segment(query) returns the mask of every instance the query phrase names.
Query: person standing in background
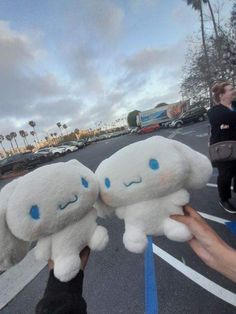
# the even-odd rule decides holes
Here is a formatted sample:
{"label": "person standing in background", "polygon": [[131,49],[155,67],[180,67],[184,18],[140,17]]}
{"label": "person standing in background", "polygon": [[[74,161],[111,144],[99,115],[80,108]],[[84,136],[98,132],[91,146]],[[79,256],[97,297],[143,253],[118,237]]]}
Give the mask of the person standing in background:
{"label": "person standing in background", "polygon": [[[211,128],[210,145],[220,142],[227,141],[236,141],[236,112],[234,108],[232,103],[235,97],[236,92],[233,86],[228,82],[223,82],[219,83],[215,83],[212,89],[215,105],[210,109],[209,109],[207,114],[210,122]],[[229,161],[223,161],[215,162],[213,166],[217,167],[219,172],[217,180],[218,190],[220,199],[219,203],[222,208],[226,211],[230,213],[236,213],[236,209],[234,205],[230,202],[231,196],[231,185],[232,179],[236,177],[236,160]],[[234,184],[234,192],[236,192],[236,184]]]}

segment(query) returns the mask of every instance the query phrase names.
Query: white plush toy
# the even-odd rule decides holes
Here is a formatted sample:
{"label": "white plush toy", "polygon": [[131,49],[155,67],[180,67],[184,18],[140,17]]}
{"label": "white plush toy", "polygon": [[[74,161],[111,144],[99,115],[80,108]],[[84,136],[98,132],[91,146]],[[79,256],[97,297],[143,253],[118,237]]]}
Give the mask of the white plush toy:
{"label": "white plush toy", "polygon": [[101,163],[95,172],[99,181],[100,187],[100,199],[94,206],[101,212],[108,212],[114,210],[119,218],[125,220],[125,232],[123,238],[124,245],[130,251],[136,253],[140,253],[144,251],[147,243],[147,239],[146,235],[164,235],[172,240],[179,241],[188,241],[192,236],[189,229],[183,224],[169,218],[171,214],[183,214],[183,206],[189,202],[189,189],[196,189],[204,187],[212,173],[212,167],[210,161],[203,155],[193,150],[187,146],[177,141],[164,138],[160,136],[155,136],[145,140],[134,143],[123,148]]}
{"label": "white plush toy", "polygon": [[[96,224],[97,213],[93,206],[98,196],[99,189],[97,180],[94,173],[76,160],[72,160],[68,162],[62,162],[49,165],[42,167],[18,179],[12,183],[12,189],[7,201],[1,209],[6,219],[1,219],[12,236],[14,240],[18,239],[23,243],[38,240],[35,250],[37,259],[44,260],[52,259],[54,262],[54,274],[60,280],[65,282],[71,280],[78,272],[80,268],[80,261],[79,252],[87,245],[93,250],[102,250],[108,242],[107,229]],[[0,253],[4,244],[2,236],[0,239]],[[0,201],[4,196],[3,190],[0,195]],[[19,254],[21,256],[25,254]]]}
{"label": "white plush toy", "polygon": [[29,247],[29,243],[19,239],[14,236],[9,229],[5,218],[7,206],[11,195],[19,179],[17,179],[3,187],[0,193],[0,271],[3,271],[9,268],[19,262],[24,258],[28,251]]}

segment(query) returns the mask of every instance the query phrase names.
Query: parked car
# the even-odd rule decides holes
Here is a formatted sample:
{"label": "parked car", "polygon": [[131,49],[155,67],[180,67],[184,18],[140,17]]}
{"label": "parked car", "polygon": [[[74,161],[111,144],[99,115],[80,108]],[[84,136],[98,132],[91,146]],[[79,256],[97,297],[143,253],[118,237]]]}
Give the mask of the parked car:
{"label": "parked car", "polygon": [[206,109],[203,107],[195,107],[193,108],[188,110],[182,113],[181,116],[171,122],[169,126],[174,128],[178,128],[183,126],[185,124],[192,122],[200,122],[205,120],[206,113]]}
{"label": "parked car", "polygon": [[45,154],[43,153],[47,154],[45,153],[51,153],[54,157],[58,157],[64,155],[66,152],[66,148],[64,147],[45,147],[43,148],[38,150],[36,153]]}
{"label": "parked car", "polygon": [[64,147],[51,147],[50,149],[52,153],[55,157],[59,157],[66,154],[66,148]]}
{"label": "parked car", "polygon": [[169,128],[171,123],[172,123],[173,120],[170,120],[164,123],[162,123],[161,127],[164,128]]}
{"label": "parked car", "polygon": [[160,129],[160,125],[159,124],[155,124],[155,125],[148,126],[141,128],[136,132],[139,134],[144,134],[154,132]]}
{"label": "parked car", "polygon": [[40,149],[34,153],[36,155],[40,157],[41,156],[47,161],[48,161],[52,160],[54,156],[50,148],[43,148],[41,149]]}
{"label": "parked car", "polygon": [[43,156],[35,154],[30,152],[29,153],[25,152],[27,153],[20,153],[6,158],[0,161],[0,174],[3,174],[21,168],[19,169],[24,169],[33,168],[42,163],[45,162],[45,158]]}
{"label": "parked car", "polygon": [[27,158],[32,158],[32,160],[35,156],[36,157],[40,164],[41,163],[46,163],[53,160],[54,158],[53,154],[50,152],[45,154],[37,153],[28,153]]}
{"label": "parked car", "polygon": [[90,144],[98,141],[97,137],[90,137],[89,139],[88,137],[87,143]]}
{"label": "parked car", "polygon": [[130,134],[137,134],[140,129],[140,127],[135,127],[130,129]]}
{"label": "parked car", "polygon": [[78,148],[84,148],[85,146],[85,142],[83,140],[80,140],[76,141],[71,141],[65,142],[59,145],[62,146],[76,146]]}
{"label": "parked car", "polygon": [[70,145],[62,145],[64,146],[59,146],[56,148],[63,148],[67,151],[64,152],[68,153],[76,151],[79,149],[78,146]]}
{"label": "parked car", "polygon": [[100,134],[97,138],[97,141],[106,140],[107,138],[108,137],[104,134],[101,135]]}
{"label": "parked car", "polygon": [[111,136],[112,138],[121,136],[123,134],[121,132],[123,131],[117,131],[112,133],[111,132]]}

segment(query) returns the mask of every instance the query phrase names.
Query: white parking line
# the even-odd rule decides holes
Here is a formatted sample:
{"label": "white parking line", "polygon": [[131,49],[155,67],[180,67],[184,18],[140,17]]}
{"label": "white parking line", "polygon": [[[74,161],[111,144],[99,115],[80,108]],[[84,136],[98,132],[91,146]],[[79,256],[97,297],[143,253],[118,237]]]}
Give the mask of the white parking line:
{"label": "white parking line", "polygon": [[175,130],[177,131],[173,131],[168,137],[169,139],[173,139],[176,135],[180,133],[180,130]]}
{"label": "white parking line", "polygon": [[197,284],[201,287],[217,297],[223,301],[228,303],[234,306],[236,306],[236,294],[222,287],[199,273],[183,263],[160,248],[153,244],[153,252],[177,270],[179,271],[188,278]]}
{"label": "white parking line", "polygon": [[230,222],[230,220],[228,220],[215,216],[201,212],[198,212],[201,216],[209,220],[222,224],[227,224],[225,223]]}
{"label": "white parking line", "polygon": [[6,306],[23,288],[33,280],[36,276],[46,265],[46,263],[39,262],[35,260],[34,253],[34,249],[32,249],[22,261],[2,274],[0,277],[0,310]]}
{"label": "white parking line", "polygon": [[180,131],[184,129],[182,128],[180,128],[172,132],[171,133],[168,137],[169,139],[173,139],[176,135],[184,135],[182,136],[187,135],[197,132],[195,130],[191,130],[184,132],[182,132]]}
{"label": "white parking line", "polygon": [[202,138],[203,137],[207,137],[208,135],[208,133],[204,133],[200,134],[197,134],[196,137]]}
{"label": "white parking line", "polygon": [[[217,188],[217,184],[209,183],[207,183],[206,186],[211,187]],[[233,190],[233,188],[231,185],[231,190]]]}
{"label": "white parking line", "polygon": [[179,133],[182,135],[186,135],[191,134],[197,132],[194,130],[189,130],[191,131],[181,132]]}

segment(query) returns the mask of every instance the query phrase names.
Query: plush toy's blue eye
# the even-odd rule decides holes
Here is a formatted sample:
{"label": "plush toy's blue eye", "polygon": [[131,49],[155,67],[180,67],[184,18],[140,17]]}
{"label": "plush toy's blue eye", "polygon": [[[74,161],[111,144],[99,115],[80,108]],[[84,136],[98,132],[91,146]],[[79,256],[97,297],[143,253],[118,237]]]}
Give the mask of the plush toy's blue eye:
{"label": "plush toy's blue eye", "polygon": [[150,159],[149,163],[149,167],[153,170],[158,170],[159,168],[159,164],[157,160],[155,159]]}
{"label": "plush toy's blue eye", "polygon": [[89,184],[87,180],[86,179],[82,177],[81,179],[82,185],[86,188],[88,188]]}
{"label": "plush toy's blue eye", "polygon": [[36,220],[40,219],[40,211],[38,206],[37,205],[33,205],[30,210],[30,212],[29,212],[32,219]]}
{"label": "plush toy's blue eye", "polygon": [[110,188],[111,184],[111,183],[109,178],[105,178],[105,184],[106,188]]}

